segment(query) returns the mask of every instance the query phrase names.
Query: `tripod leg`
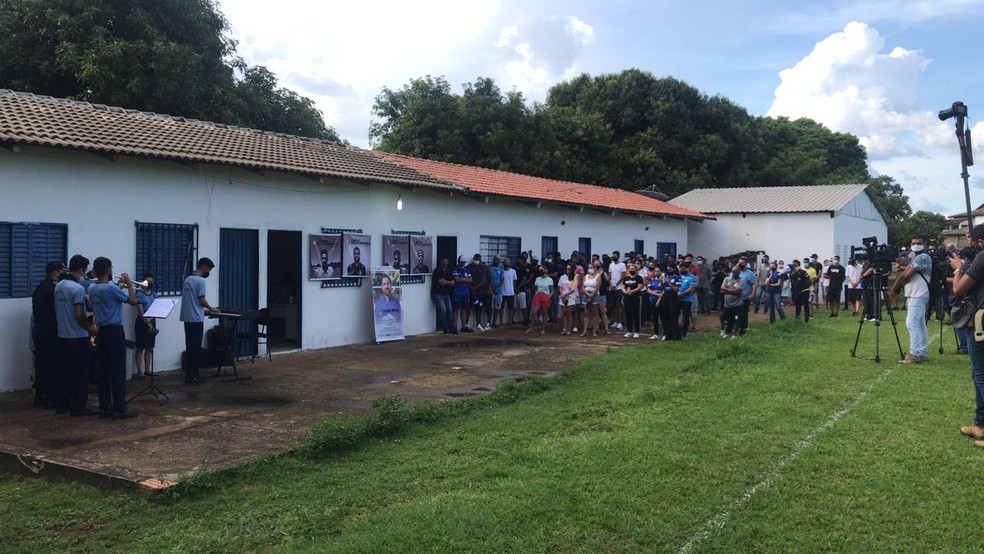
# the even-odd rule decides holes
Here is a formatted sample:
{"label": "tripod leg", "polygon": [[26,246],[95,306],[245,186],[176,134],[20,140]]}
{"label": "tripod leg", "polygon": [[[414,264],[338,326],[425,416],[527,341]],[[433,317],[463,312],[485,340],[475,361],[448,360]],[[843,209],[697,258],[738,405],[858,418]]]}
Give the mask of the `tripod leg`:
{"label": "tripod leg", "polygon": [[856,353],[862,329],[864,324],[866,320],[867,312],[867,305],[866,303],[862,311],[861,317],[859,322],[859,326],[854,346],[851,351],[851,356],[856,358]]}
{"label": "tripod leg", "polygon": [[[899,358],[900,360],[904,358],[903,350],[897,328],[897,322],[890,304],[887,304],[888,308],[887,311],[895,333],[896,342],[899,350]],[[881,292],[882,296],[887,300],[887,289],[883,289]]]}

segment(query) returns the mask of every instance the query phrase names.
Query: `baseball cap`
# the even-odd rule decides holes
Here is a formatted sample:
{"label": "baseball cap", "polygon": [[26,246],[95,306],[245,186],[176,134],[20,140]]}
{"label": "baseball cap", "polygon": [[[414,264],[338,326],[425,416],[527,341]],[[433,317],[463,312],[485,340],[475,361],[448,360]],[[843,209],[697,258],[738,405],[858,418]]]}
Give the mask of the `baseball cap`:
{"label": "baseball cap", "polygon": [[460,255],[458,258],[458,263],[463,263],[467,262],[467,258],[463,255]]}
{"label": "baseball cap", "polygon": [[55,271],[66,271],[67,269],[63,263],[59,261],[53,261],[47,263],[45,267],[45,275],[49,275]]}

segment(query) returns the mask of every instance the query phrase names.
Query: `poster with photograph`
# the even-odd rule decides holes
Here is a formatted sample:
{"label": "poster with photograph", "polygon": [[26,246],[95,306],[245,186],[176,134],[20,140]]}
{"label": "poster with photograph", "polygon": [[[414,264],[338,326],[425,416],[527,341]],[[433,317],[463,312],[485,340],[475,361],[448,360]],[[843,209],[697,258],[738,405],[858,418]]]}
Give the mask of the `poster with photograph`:
{"label": "poster with photograph", "polygon": [[372,290],[373,318],[376,342],[381,342],[404,339],[402,320],[402,295],[399,272],[389,267],[380,267],[374,269],[372,273]]}
{"label": "poster with photograph", "polygon": [[371,236],[364,234],[351,234],[347,233],[343,235],[344,261],[346,265],[344,273],[344,277],[368,277],[367,265],[370,265],[371,243]]}
{"label": "poster with photograph", "polygon": [[382,265],[390,267],[404,275],[410,274],[410,242],[407,235],[383,235],[383,258]]}
{"label": "poster with photograph", "polygon": [[429,275],[434,268],[434,260],[433,237],[429,236],[412,236],[410,238],[410,251],[412,255],[412,262],[410,274],[419,275]]}
{"label": "poster with photograph", "polygon": [[310,265],[309,280],[324,280],[341,278],[342,261],[341,235],[312,235],[310,237]]}

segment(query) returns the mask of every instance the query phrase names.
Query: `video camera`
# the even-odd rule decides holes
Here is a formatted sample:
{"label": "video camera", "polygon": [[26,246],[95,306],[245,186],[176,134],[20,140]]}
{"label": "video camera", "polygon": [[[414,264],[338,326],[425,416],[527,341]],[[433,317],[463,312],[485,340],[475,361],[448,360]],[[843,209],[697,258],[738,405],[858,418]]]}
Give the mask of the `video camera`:
{"label": "video camera", "polygon": [[862,238],[862,247],[851,247],[851,256],[859,261],[868,263],[874,268],[876,272],[886,273],[890,273],[891,269],[891,265],[897,258],[899,254],[898,249],[892,246],[885,244],[878,244],[878,240],[876,236]]}

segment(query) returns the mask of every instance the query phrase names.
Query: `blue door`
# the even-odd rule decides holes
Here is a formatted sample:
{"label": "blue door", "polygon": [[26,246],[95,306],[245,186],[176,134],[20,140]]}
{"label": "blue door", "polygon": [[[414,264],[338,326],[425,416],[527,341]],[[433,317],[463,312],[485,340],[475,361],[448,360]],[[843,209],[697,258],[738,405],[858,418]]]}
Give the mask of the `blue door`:
{"label": "blue door", "polygon": [[[258,259],[258,231],[249,229],[228,229],[224,228],[220,230],[219,277],[219,308],[258,309],[258,276],[259,272]],[[241,321],[237,329],[240,333],[256,331],[256,321]],[[250,352],[239,352],[239,344],[234,351],[236,356],[255,353],[255,344],[249,347]]]}

